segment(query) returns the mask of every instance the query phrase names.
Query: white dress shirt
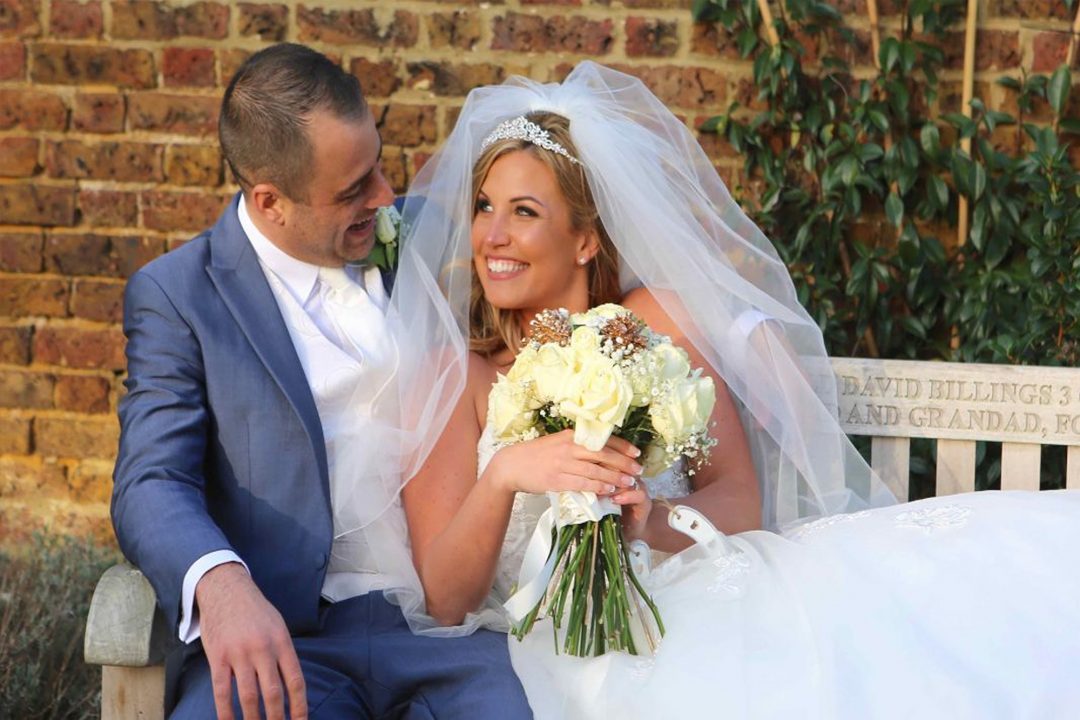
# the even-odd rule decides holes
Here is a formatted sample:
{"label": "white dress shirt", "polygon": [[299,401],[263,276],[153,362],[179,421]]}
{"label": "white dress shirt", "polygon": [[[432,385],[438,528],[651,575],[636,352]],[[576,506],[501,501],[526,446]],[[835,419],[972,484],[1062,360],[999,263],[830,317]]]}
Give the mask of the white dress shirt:
{"label": "white dress shirt", "polygon": [[[239,221],[254,250],[276,300],[314,396],[324,430],[332,489],[337,469],[346,463],[335,463],[335,438],[349,438],[349,421],[363,411],[363,405],[342,401],[338,387],[365,381],[385,384],[391,378],[385,364],[390,354],[378,332],[351,332],[347,323],[341,321],[334,306],[338,297],[325,277],[320,281],[320,267],[294,258],[273,244],[254,224],[241,197],[238,207]],[[362,532],[348,535],[348,549],[342,550],[341,529],[335,526],[335,547],[323,590],[323,595],[335,600],[397,585],[396,578],[379,572],[377,563],[369,559]],[[200,636],[197,610],[194,606],[194,589],[205,573],[220,564],[243,561],[232,550],[219,550],[201,557],[186,572],[182,588],[182,603],[179,635],[181,642],[190,643]],[[378,269],[346,267],[346,271],[357,287],[350,289],[350,313],[357,303],[369,303],[365,308],[373,325],[377,323],[389,302]],[[390,512],[402,516],[394,519],[404,523],[399,502]],[[339,381],[336,386],[324,380],[327,374]],[[342,552],[349,553],[348,563],[341,563]],[[337,519],[338,513],[333,493],[331,499]],[[335,566],[348,568],[348,572],[335,571]]]}

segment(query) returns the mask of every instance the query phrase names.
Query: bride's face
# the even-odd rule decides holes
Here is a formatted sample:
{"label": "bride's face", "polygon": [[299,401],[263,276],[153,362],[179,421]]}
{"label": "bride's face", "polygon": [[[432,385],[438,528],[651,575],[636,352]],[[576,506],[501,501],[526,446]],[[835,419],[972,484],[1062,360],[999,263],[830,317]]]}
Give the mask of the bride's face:
{"label": "bride's face", "polygon": [[560,190],[553,170],[530,152],[518,150],[502,156],[494,162],[480,189],[475,207],[471,238],[474,264],[487,301],[497,308],[525,311],[525,322],[538,310],[563,307],[575,311],[585,311],[588,301],[588,277],[586,269],[577,261],[579,257],[591,258],[591,233],[574,230],[569,205]]}

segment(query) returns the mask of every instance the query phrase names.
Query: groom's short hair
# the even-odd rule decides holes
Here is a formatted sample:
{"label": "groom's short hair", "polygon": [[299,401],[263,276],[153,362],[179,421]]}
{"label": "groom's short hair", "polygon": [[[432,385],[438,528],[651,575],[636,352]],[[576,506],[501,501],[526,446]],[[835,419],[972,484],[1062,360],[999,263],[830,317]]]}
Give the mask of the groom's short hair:
{"label": "groom's short hair", "polygon": [[299,44],[282,43],[257,52],[244,62],[233,77],[224,94],[219,121],[219,136],[224,158],[239,185],[246,191],[259,182],[271,182],[289,198],[302,201],[307,199],[307,184],[313,159],[313,149],[307,130],[309,119],[317,111],[328,110],[342,120],[362,120],[368,111],[359,81],[323,54]]}

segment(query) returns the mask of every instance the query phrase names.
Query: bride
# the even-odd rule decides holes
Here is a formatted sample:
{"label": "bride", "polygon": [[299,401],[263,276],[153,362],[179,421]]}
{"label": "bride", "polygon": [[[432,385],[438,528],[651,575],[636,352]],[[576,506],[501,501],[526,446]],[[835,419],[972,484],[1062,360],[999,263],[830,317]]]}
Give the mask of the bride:
{"label": "bride", "polygon": [[[1080,657],[1080,497],[1075,493],[978,493],[898,505],[843,435],[835,420],[835,387],[819,329],[798,303],[789,275],[768,241],[735,204],[689,131],[636,79],[585,61],[562,84],[542,85],[521,78],[472,92],[445,147],[424,166],[405,204],[401,263],[391,312],[426,351],[402,354],[401,406],[418,443],[402,494],[414,564],[427,606],[404,608],[416,630],[464,633],[479,627],[509,627],[500,607],[518,583],[522,557],[549,491],[585,490],[608,495],[620,506],[625,537],[645,541],[656,553],[643,581],[659,608],[668,630],[654,655],[557,656],[549,627],[541,621],[523,641],[509,640],[512,659],[537,717],[726,717],[741,718],[1074,717],[1080,710],[1080,686],[1072,677]],[[620,302],[681,347],[715,380],[712,462],[690,478],[677,470],[641,483],[638,451],[617,438],[595,453],[573,444],[571,431],[497,448],[487,418],[487,395],[498,373],[508,370],[536,312],[557,306],[576,312],[604,302]],[[651,499],[660,495],[678,504],[673,514]]]}

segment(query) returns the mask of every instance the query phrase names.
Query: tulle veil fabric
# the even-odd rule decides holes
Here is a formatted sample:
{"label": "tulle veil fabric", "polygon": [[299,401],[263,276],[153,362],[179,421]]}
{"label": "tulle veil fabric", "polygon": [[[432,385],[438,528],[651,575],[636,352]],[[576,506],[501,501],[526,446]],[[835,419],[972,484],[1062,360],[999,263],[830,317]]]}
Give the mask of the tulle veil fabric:
{"label": "tulle veil fabric", "polygon": [[[779,530],[822,516],[895,503],[895,499],[850,443],[838,424],[836,387],[819,328],[799,303],[789,273],[769,241],[736,204],[690,131],[638,79],[585,60],[560,84],[543,84],[521,77],[471,91],[445,145],[423,166],[404,201],[400,264],[387,316],[401,357],[396,384],[375,403],[373,417],[391,438],[381,438],[377,465],[384,468],[375,497],[365,488],[356,521],[366,525],[376,519],[425,460],[465,385],[470,278],[471,173],[483,139],[501,122],[535,110],[565,115],[604,225],[619,252],[622,290],[647,287],[737,398],[762,491],[765,528]],[[466,629],[488,622],[481,618],[469,619]],[[421,607],[402,595],[403,607]],[[414,629],[425,623],[421,616],[413,616]]]}

